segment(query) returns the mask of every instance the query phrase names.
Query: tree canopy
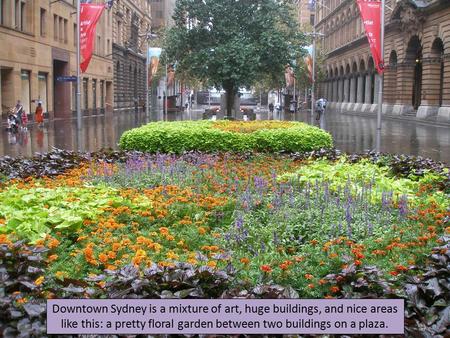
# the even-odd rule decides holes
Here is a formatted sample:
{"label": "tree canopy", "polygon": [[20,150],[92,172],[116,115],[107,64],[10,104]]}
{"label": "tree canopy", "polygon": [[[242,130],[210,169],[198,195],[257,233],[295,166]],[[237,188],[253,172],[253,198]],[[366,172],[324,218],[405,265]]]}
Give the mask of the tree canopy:
{"label": "tree canopy", "polygon": [[298,29],[298,25],[291,8],[287,1],[272,0],[178,0],[173,18],[176,23],[167,33],[164,45],[165,58],[172,62],[177,62],[177,72],[181,73],[186,77],[192,77],[219,89],[223,88],[227,93],[227,108],[228,116],[231,112],[232,97],[241,87],[250,87],[263,78],[277,83],[283,78],[285,65],[299,58],[304,52],[303,47],[305,40],[303,35]]}

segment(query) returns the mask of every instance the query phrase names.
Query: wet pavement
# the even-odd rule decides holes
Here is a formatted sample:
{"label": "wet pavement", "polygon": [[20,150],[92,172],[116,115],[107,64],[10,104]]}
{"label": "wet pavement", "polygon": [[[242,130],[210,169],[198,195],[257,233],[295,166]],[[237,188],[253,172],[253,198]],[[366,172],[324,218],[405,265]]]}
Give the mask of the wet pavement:
{"label": "wet pavement", "polygon": [[[416,123],[412,121],[384,119],[382,123],[381,140],[381,152],[413,155],[427,157],[450,164],[450,127]],[[73,120],[59,120],[48,122],[42,127],[30,125],[27,130],[14,135],[4,130],[4,125],[0,139],[0,156],[6,155],[15,156],[30,156],[37,152],[45,152],[50,150],[54,147],[63,149],[76,150],[79,146],[75,119]],[[320,125],[333,135],[335,146],[339,149],[349,152],[361,152],[375,149],[376,133],[376,116],[359,116],[327,113]],[[122,133],[127,130],[149,122],[144,113],[126,112],[104,116],[88,117],[83,119],[83,127],[81,148],[86,151],[93,151],[103,148],[112,148],[117,149],[117,143]],[[317,121],[311,118],[310,113],[300,112],[296,114],[286,114],[283,118],[287,120],[296,120],[318,125]],[[190,118],[186,113],[170,113],[169,120],[181,120]],[[190,113],[192,119],[201,118],[201,111]]]}

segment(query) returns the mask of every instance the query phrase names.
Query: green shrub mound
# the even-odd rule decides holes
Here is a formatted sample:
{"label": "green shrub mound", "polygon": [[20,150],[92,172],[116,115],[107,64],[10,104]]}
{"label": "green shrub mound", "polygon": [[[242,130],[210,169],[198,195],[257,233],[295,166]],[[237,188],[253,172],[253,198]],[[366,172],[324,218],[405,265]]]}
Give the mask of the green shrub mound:
{"label": "green shrub mound", "polygon": [[[186,121],[181,122],[158,122],[150,123],[144,126],[127,131],[121,136],[119,143],[120,148],[126,150],[133,150],[154,153],[174,153],[179,154],[187,151],[218,152],[244,152],[248,151],[271,152],[301,152],[310,151],[322,148],[331,148],[333,144],[331,135],[321,129],[299,122],[285,122],[283,128],[267,128],[268,122],[245,122],[245,124],[255,124],[256,130],[252,132],[239,132],[232,129],[236,125],[241,126],[243,122]],[[219,124],[225,128],[216,128]],[[234,131],[226,130],[227,128]]]}

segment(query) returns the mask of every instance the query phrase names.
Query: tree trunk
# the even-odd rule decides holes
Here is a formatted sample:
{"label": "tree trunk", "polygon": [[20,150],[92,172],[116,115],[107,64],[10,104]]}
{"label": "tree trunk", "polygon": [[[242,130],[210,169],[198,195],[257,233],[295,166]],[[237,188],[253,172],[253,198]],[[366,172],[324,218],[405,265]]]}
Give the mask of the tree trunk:
{"label": "tree trunk", "polygon": [[232,117],[232,110],[234,102],[235,95],[235,91],[233,86],[228,86],[224,88],[226,92],[226,115],[228,118]]}

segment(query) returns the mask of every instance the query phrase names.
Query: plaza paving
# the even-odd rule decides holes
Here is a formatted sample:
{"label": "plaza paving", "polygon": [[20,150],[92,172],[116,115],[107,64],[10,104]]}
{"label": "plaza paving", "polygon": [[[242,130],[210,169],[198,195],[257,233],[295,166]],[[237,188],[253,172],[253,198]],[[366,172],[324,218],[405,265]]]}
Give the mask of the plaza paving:
{"label": "plaza paving", "polygon": [[[424,124],[413,121],[389,119],[384,119],[382,123],[382,139],[381,152],[400,153],[429,157],[443,162],[450,163],[450,127],[443,125]],[[76,120],[59,120],[51,122],[47,122],[43,128],[39,128],[35,125],[30,125],[27,131],[14,136],[3,130],[0,139],[0,155],[22,156],[29,156],[36,152],[44,152],[50,150],[54,147],[68,149],[77,149],[78,145],[76,129]],[[375,140],[376,120],[375,116],[364,116],[327,113],[320,126],[332,133],[336,148],[349,152],[361,152],[375,148]],[[117,148],[117,143],[122,132],[145,123],[149,120],[144,114],[128,113],[114,114],[110,116],[85,117],[82,138],[82,149],[92,151],[104,147]],[[310,123],[319,124],[307,112],[300,112],[294,115],[286,113],[282,118],[288,120],[304,121]],[[176,113],[170,113],[169,120],[179,120],[188,118],[187,114]],[[191,112],[191,119],[201,118],[201,110]],[[265,117],[264,112],[261,117]]]}

